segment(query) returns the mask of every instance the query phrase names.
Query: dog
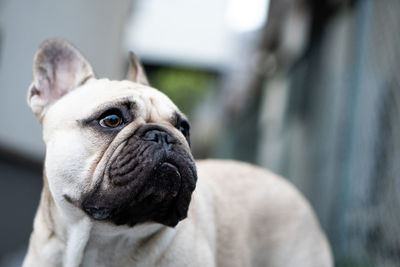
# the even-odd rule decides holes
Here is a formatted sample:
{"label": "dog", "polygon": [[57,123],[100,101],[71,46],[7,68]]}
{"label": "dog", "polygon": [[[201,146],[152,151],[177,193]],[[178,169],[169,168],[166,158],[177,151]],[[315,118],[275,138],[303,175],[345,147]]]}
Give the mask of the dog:
{"label": "dog", "polygon": [[284,179],[264,169],[236,161],[210,160],[194,161],[190,147],[190,128],[188,120],[167,96],[150,86],[142,66],[134,54],[130,55],[130,68],[127,80],[117,81],[96,78],[91,66],[76,48],[64,40],[52,39],[43,43],[34,58],[33,81],[28,90],[28,104],[42,125],[46,151],[44,167],[44,185],[23,267],[65,266],[69,267],[88,266],[214,266],[329,267],[333,264],[329,245],[310,206],[302,195]]}

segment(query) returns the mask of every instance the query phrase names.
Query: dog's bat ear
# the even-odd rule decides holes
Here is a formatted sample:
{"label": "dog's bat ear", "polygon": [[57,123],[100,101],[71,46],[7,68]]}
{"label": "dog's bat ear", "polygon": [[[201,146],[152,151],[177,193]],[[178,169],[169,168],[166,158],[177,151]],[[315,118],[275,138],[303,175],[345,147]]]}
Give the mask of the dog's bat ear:
{"label": "dog's bat ear", "polygon": [[130,60],[130,64],[127,76],[127,79],[131,81],[145,85],[149,85],[149,83],[144,69],[142,65],[136,55],[132,52],[130,52],[129,55]]}
{"label": "dog's bat ear", "polygon": [[34,78],[32,83],[28,90],[27,100],[29,105],[34,113],[40,121],[45,113],[47,107],[67,93],[86,82],[90,78],[95,76],[91,66],[78,50],[69,43],[63,40],[57,39],[51,39],[46,41],[41,45],[34,58],[33,72]]}

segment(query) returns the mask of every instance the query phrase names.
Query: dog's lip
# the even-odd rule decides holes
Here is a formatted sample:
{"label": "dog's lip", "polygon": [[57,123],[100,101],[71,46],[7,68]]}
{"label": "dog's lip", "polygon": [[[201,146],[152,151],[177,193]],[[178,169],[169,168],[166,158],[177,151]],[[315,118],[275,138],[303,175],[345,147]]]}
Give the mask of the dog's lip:
{"label": "dog's lip", "polygon": [[77,207],[81,206],[84,211],[88,214],[94,219],[99,220],[104,220],[109,218],[111,214],[111,209],[106,207],[92,206],[89,205],[87,206],[82,203],[80,205],[78,201],[72,199],[69,195],[65,194],[63,196],[66,201],[71,204]]}
{"label": "dog's lip", "polygon": [[[178,186],[173,188],[170,193],[170,197],[176,198],[179,193],[181,182],[182,177],[178,166],[171,162],[166,161],[161,163],[155,168],[155,172],[159,178],[164,179],[171,178],[175,180]],[[107,220],[111,217],[113,213],[113,209],[109,207],[100,205],[82,203],[82,207],[85,212],[92,218],[99,221]]]}
{"label": "dog's lip", "polygon": [[108,219],[111,215],[111,210],[110,208],[102,207],[85,207],[85,210],[93,219],[98,220],[104,220]]}
{"label": "dog's lip", "polygon": [[170,172],[174,172],[180,175],[180,173],[178,167],[174,164],[170,162],[164,162],[162,163],[161,163],[159,167],[156,169],[161,171],[162,170]]}
{"label": "dog's lip", "polygon": [[[163,178],[163,176],[173,177],[178,180],[179,180],[179,186],[177,187],[180,187],[181,181],[181,174],[178,167],[172,163],[170,162],[164,162],[160,164],[156,170],[157,172],[160,176],[160,178]],[[177,190],[173,190],[171,193],[172,197],[176,197],[177,196],[179,192]]]}

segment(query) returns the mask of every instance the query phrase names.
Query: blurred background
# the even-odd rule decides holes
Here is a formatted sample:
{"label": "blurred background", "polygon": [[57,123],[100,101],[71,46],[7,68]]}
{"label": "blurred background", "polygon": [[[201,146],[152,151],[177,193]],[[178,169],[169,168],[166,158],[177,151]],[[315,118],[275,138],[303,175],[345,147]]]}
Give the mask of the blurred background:
{"label": "blurred background", "polygon": [[333,248],[336,266],[400,266],[400,74],[400,0],[169,0],[86,0],[53,1],[49,0],[0,0],[0,111],[3,123],[0,128],[0,267],[20,266],[27,244],[42,185],[42,168],[45,152],[40,126],[26,104],[26,91],[32,79],[32,59],[39,45],[48,38],[59,37],[72,42],[91,62],[98,77],[124,79],[128,64],[128,51],[132,50],[142,59],[152,85],[168,94],[191,119],[193,151],[196,158],[214,157],[239,159],[266,167],[286,177],[300,189],[312,204]]}

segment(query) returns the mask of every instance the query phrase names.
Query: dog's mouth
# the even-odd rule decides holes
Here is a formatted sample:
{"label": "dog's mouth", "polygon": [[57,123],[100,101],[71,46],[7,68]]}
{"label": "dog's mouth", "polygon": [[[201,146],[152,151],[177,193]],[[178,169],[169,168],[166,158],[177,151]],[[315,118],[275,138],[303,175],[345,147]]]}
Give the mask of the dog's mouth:
{"label": "dog's mouth", "polygon": [[[156,176],[160,181],[162,184],[164,181],[165,187],[165,192],[168,192],[172,197],[176,197],[178,194],[180,188],[181,182],[181,175],[177,167],[174,165],[168,162],[163,162],[156,170]],[[170,181],[168,182],[165,181]]]}
{"label": "dog's mouth", "polygon": [[108,178],[97,185],[95,189],[84,197],[80,207],[94,220],[108,221],[117,225],[127,225],[132,226],[139,223],[148,222],[157,222],[169,226],[175,226],[178,222],[186,217],[191,197],[197,178],[195,164],[190,152],[185,146],[174,139],[159,135],[170,143],[151,140],[141,137],[146,135],[133,135],[126,143],[117,156],[113,158],[108,171]]}

